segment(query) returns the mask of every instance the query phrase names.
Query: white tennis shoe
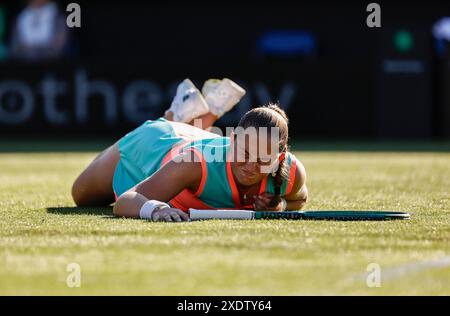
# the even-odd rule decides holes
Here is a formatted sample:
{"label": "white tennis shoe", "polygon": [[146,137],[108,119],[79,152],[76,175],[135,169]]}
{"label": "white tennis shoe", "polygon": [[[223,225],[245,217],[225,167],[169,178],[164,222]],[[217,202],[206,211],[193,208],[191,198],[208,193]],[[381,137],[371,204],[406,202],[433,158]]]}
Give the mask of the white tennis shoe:
{"label": "white tennis shoe", "polygon": [[174,121],[187,123],[200,116],[209,112],[209,108],[207,103],[201,93],[189,79],[186,79],[178,85],[176,94],[172,102],[170,108],[166,112],[166,113],[170,111],[173,113],[173,117]]}
{"label": "white tennis shoe", "polygon": [[209,107],[209,111],[220,118],[222,116],[236,105],[245,94],[246,92],[244,89],[228,78],[224,78],[223,80],[215,79],[210,79],[205,82],[202,88],[202,92],[206,102]]}

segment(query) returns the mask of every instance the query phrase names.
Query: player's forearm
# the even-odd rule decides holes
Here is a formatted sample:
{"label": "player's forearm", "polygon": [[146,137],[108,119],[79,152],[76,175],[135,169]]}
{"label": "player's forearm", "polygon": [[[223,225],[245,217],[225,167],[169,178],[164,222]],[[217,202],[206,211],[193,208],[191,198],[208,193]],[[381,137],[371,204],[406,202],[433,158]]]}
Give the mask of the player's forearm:
{"label": "player's forearm", "polygon": [[296,198],[292,200],[286,200],[287,204],[287,210],[298,210],[303,208],[307,201],[308,197],[308,191],[306,185],[303,185],[302,187],[296,196]]}
{"label": "player's forearm", "polygon": [[116,202],[113,209],[113,213],[118,216],[137,218],[140,216],[140,211],[143,205],[148,199],[142,195],[136,192],[129,191],[122,194]]}
{"label": "player's forearm", "polygon": [[303,208],[306,203],[306,199],[300,199],[302,200],[297,200],[291,201],[287,200],[287,205],[286,210],[299,210]]}

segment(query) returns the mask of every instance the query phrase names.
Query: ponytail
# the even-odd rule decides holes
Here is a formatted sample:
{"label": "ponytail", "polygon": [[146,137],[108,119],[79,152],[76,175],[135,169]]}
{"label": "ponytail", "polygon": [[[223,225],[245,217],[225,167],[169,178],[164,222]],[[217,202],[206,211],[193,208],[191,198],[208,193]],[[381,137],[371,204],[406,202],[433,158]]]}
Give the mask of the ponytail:
{"label": "ponytail", "polygon": [[277,170],[274,177],[271,175],[273,180],[274,186],[274,196],[271,202],[270,201],[270,206],[273,207],[277,206],[281,201],[281,186],[283,185],[283,181],[288,178],[288,165],[286,161],[286,160],[285,156],[279,163],[278,169]]}

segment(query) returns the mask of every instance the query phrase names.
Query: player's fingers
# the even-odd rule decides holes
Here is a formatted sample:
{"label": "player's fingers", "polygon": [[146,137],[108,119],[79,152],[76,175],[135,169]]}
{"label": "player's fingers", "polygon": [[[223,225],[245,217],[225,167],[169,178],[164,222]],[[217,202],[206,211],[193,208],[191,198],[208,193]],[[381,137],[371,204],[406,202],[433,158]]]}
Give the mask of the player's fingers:
{"label": "player's fingers", "polygon": [[255,204],[256,202],[258,206],[259,205],[262,208],[268,208],[270,203],[270,199],[269,201],[260,197],[257,196],[255,199]]}
{"label": "player's fingers", "polygon": [[160,221],[160,216],[158,212],[154,212],[152,215],[152,220],[155,221]]}
{"label": "player's fingers", "polygon": [[257,206],[257,210],[274,211],[278,210],[277,209],[277,206],[273,207],[272,205],[271,207],[271,201],[270,199],[267,203],[266,200],[260,199],[255,199],[255,203]]}
{"label": "player's fingers", "polygon": [[256,197],[259,199],[263,201],[265,202],[263,203],[269,204],[271,202],[272,198],[272,196],[264,195],[264,193]]}
{"label": "player's fingers", "polygon": [[266,209],[265,205],[266,204],[262,202],[258,199],[256,199],[254,205],[255,210],[262,210]]}
{"label": "player's fingers", "polygon": [[172,218],[171,218],[170,214],[164,214],[163,217],[166,222],[172,222]]}
{"label": "player's fingers", "polygon": [[189,220],[189,215],[185,212],[182,211],[178,209],[176,209],[177,214],[179,215],[182,220],[187,221]]}
{"label": "player's fingers", "polygon": [[182,221],[180,217],[176,212],[171,212],[173,213],[170,213],[171,218],[175,221],[177,222],[181,222]]}

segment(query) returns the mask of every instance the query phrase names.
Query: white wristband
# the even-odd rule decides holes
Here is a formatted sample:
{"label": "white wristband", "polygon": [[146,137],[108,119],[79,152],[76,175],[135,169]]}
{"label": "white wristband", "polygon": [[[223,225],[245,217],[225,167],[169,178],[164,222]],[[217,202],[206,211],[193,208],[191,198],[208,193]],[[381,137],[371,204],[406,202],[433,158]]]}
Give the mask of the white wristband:
{"label": "white wristband", "polygon": [[141,208],[139,213],[139,217],[143,219],[152,219],[152,214],[154,210],[158,207],[165,206],[170,207],[168,204],[160,201],[154,200],[148,200],[150,201],[146,201]]}
{"label": "white wristband", "polygon": [[287,201],[283,198],[281,198],[282,207],[282,211],[285,211],[287,208]]}

